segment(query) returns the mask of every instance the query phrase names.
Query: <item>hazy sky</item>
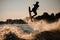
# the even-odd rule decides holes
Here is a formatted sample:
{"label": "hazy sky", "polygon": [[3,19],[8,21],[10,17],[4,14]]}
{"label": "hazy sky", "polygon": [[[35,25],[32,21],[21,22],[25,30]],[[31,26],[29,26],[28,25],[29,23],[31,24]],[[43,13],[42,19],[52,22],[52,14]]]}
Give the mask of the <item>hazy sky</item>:
{"label": "hazy sky", "polygon": [[[40,8],[39,6],[37,13],[38,11],[38,15],[44,14],[42,13],[44,12],[48,12],[50,15],[52,12],[55,13],[60,12],[60,0],[0,0],[0,20],[5,20],[10,18],[11,19],[15,19],[24,18],[30,15],[27,14],[29,14],[28,9],[29,5],[32,9],[33,5],[33,3],[34,5],[36,1],[39,1],[39,4]],[[33,13],[32,12],[32,14],[33,14]]]}

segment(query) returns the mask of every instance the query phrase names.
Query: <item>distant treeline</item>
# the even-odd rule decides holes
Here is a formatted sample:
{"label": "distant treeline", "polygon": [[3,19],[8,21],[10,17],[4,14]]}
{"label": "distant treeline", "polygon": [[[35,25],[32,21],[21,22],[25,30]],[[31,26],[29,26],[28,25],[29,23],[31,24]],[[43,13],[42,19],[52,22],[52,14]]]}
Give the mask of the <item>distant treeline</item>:
{"label": "distant treeline", "polygon": [[46,12],[44,12],[43,15],[35,17],[36,20],[41,20],[42,19],[47,21],[48,22],[53,22],[58,21],[58,20],[60,17],[60,12],[56,13],[56,15],[53,14],[55,13],[51,13],[51,15],[50,15]]}
{"label": "distant treeline", "polygon": [[26,22],[21,19],[17,19],[13,20],[12,19],[8,19],[5,21],[0,21],[0,24],[28,24]]}
{"label": "distant treeline", "polygon": [[[46,12],[44,12],[43,15],[35,17],[34,19],[38,20],[36,21],[45,20],[50,23],[58,21],[58,20],[60,17],[60,12],[56,13],[56,15],[53,14],[55,13],[51,13],[51,15],[50,15]],[[0,24],[27,24],[24,20],[20,19],[14,19],[16,20],[8,19],[5,21],[0,21]]]}

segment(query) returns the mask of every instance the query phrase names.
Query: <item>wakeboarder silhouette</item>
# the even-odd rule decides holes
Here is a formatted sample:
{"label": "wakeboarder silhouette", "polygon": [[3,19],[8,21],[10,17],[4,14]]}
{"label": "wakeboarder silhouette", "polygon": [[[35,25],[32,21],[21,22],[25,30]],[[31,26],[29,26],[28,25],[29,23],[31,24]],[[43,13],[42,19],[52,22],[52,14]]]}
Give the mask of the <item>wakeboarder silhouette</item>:
{"label": "wakeboarder silhouette", "polygon": [[[39,6],[38,4],[39,4],[38,0],[35,5],[34,3],[34,8],[33,6],[32,11],[30,7],[29,8],[29,14],[32,22],[32,18],[35,18],[33,17],[37,15],[37,10]],[[35,13],[34,14],[32,17],[31,12]]]}
{"label": "wakeboarder silhouette", "polygon": [[37,10],[39,6],[38,4],[39,4],[38,0],[35,5],[34,3],[34,7],[33,7],[31,12],[33,12],[35,14],[31,17],[33,18],[35,18],[33,17],[37,15]]}

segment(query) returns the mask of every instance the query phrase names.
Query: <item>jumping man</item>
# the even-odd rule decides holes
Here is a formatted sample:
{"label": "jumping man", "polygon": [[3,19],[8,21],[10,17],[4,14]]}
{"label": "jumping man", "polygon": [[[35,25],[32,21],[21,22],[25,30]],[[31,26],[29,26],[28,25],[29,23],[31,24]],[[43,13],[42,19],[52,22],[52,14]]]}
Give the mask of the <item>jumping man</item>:
{"label": "jumping man", "polygon": [[38,0],[35,5],[34,3],[34,7],[33,7],[31,12],[33,12],[35,14],[31,17],[33,18],[35,18],[33,17],[37,15],[37,10],[39,6],[38,4],[39,4]]}

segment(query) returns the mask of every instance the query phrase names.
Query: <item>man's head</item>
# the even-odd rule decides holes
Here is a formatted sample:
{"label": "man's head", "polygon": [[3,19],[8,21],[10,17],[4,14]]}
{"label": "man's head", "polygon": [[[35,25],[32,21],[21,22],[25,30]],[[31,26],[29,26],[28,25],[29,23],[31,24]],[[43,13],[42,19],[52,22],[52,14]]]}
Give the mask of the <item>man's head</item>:
{"label": "man's head", "polygon": [[40,3],[38,2],[37,0],[36,4]]}

